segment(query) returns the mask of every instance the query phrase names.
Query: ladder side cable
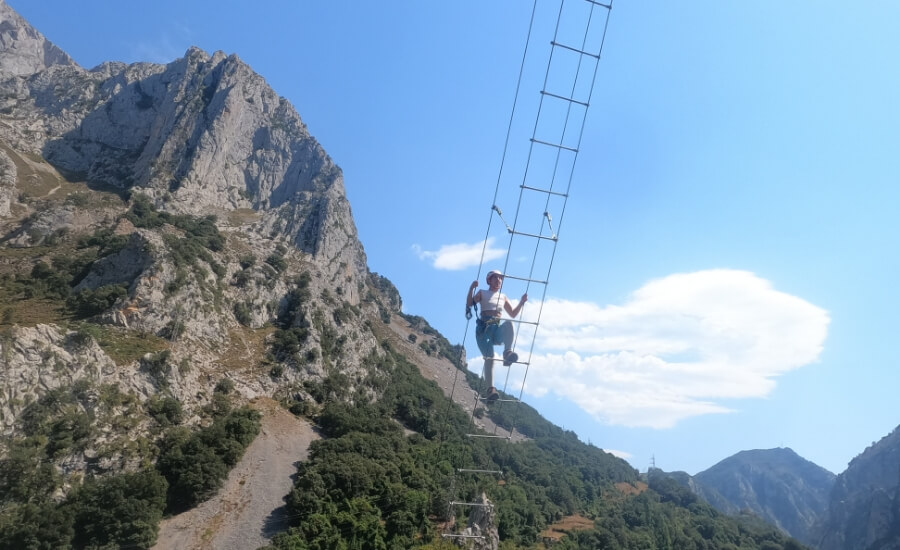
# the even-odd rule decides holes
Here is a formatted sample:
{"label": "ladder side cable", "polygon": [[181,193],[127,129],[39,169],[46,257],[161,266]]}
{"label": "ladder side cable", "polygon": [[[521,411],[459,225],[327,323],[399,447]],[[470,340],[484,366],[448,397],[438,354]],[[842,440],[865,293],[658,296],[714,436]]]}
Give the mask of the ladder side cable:
{"label": "ladder side cable", "polygon": [[[589,103],[594,91],[599,64],[608,28],[610,10],[612,3],[611,1],[606,12],[600,44],[591,76],[587,102]],[[536,338],[536,333],[532,338],[528,354],[529,363],[526,367],[518,397],[520,403],[523,396],[525,384],[530,366],[530,358],[534,349]],[[566,185],[565,195],[569,195],[574,175],[574,167],[577,161],[577,151],[571,167]],[[587,109],[585,109],[582,116],[581,125],[579,130],[576,148],[580,148],[583,137],[587,113]],[[538,309],[537,320],[539,325],[549,285],[544,285],[541,304]],[[549,276],[555,257],[558,241],[553,242],[550,261],[547,271],[547,281]],[[566,209],[567,199],[563,199],[562,211],[557,222],[557,235],[561,228]],[[517,403],[511,424],[514,430],[519,414],[519,406]],[[590,20],[585,31],[582,48],[585,48],[590,28]],[[579,69],[576,75],[576,79],[573,83],[573,95],[577,82],[577,77],[580,73],[581,57],[579,63]],[[593,8],[590,15],[593,16]],[[606,7],[603,3],[599,5]]]}

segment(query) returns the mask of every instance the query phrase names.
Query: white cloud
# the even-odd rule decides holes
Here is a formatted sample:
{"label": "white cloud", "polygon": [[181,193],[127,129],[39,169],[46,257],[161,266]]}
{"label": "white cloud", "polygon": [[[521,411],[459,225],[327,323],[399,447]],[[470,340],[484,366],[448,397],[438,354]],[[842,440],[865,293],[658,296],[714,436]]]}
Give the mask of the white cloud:
{"label": "white cloud", "polygon": [[495,239],[491,237],[486,240],[470,244],[466,243],[443,245],[436,251],[423,250],[420,245],[414,244],[412,249],[421,260],[431,261],[434,268],[445,270],[460,270],[481,264],[483,251],[483,261],[487,262],[502,257],[506,251],[492,247]]}
{"label": "white cloud", "polygon": [[[544,305],[525,391],[538,397],[549,392],[571,400],[600,421],[616,425],[668,428],[689,417],[732,411],[720,402],[726,399],[764,398],[773,390],[777,376],[816,361],[822,351],[830,319],[826,311],[794,296],[775,290],[769,282],[749,272],[723,269],[677,274],[650,282],[635,292],[624,305],[601,307],[592,303],[550,299]],[[523,337],[529,339],[523,327],[517,346],[524,350]],[[535,316],[539,308],[531,304],[526,313]]]}

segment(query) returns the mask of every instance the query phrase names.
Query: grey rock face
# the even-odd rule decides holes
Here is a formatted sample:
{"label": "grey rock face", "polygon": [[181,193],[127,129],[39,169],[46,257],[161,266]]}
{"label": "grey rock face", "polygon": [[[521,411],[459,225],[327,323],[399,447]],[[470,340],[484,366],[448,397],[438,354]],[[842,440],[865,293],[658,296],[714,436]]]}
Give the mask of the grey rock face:
{"label": "grey rock face", "polygon": [[820,526],[820,536],[816,547],[820,550],[900,550],[900,426],[890,434],[868,448],[850,463],[847,470],[838,477],[831,495],[828,515]]}
{"label": "grey rock face", "polygon": [[74,61],[63,51],[51,43],[8,6],[4,0],[0,0],[0,73],[24,76],[30,75],[45,69],[53,65],[75,65]]}
{"label": "grey rock face", "polygon": [[789,448],[743,451],[694,476],[698,493],[719,510],[733,514],[746,509],[803,542],[810,543],[815,537],[813,530],[816,523],[827,511],[829,493],[834,483],[834,474],[800,457]]}
{"label": "grey rock face", "polygon": [[[69,331],[48,321],[33,328],[17,326],[20,317],[6,319],[0,347],[5,369],[0,376],[6,400],[0,399],[0,427],[9,433],[23,404],[53,388],[87,377],[94,385],[116,383],[142,401],[161,390],[178,399],[189,412],[207,404],[217,381],[228,376],[243,397],[290,395],[305,399],[303,383],[319,381],[331,372],[346,376],[347,399],[375,369],[365,359],[384,352],[366,322],[377,315],[380,307],[360,299],[374,290],[347,200],[341,172],[307,130],[296,111],[236,56],[192,49],[169,65],[106,63],[87,71],[56,51],[0,0],[0,248],[20,248],[0,258],[6,276],[29,273],[35,262],[87,257],[87,273],[79,272],[73,295],[109,285],[124,285],[127,296],[115,292],[103,312],[78,321],[105,337],[103,349],[81,337],[76,350]],[[166,350],[165,369],[150,377],[144,360],[116,353],[116,336],[153,343],[137,349]],[[169,220],[146,226],[126,216],[129,196],[148,196],[158,217]],[[304,333],[298,348],[271,359],[275,327]],[[208,248],[184,228],[211,219],[222,245]],[[99,244],[82,246],[79,240],[94,235],[128,237],[125,247],[108,255]],[[303,299],[290,301],[302,275],[309,278]],[[176,215],[187,223],[169,223]]]}
{"label": "grey rock face", "polygon": [[0,125],[0,138],[18,150],[39,153],[63,173],[91,184],[137,190],[151,197],[161,210],[198,215],[220,214],[238,209],[254,209],[261,214],[255,226],[246,228],[267,236],[283,236],[322,266],[352,304],[359,303],[358,289],[367,275],[366,260],[347,201],[341,171],[309,133],[294,108],[236,56],[217,52],[211,56],[193,47],[183,57],[167,65],[106,63],[88,72],[74,64],[39,65],[27,78],[17,71],[0,72],[0,107],[8,124]]}
{"label": "grey rock face", "polygon": [[6,153],[0,150],[0,218],[9,216],[11,212],[11,207],[15,199],[17,173],[15,165]]}
{"label": "grey rock face", "polygon": [[130,287],[141,274],[153,264],[153,258],[150,251],[152,247],[148,238],[136,231],[130,234],[127,246],[117,253],[101,259],[94,263],[91,270],[86,277],[73,288],[75,292],[88,288],[93,290],[105,285],[116,284],[123,284]]}
{"label": "grey rock face", "polygon": [[29,401],[51,389],[70,386],[78,379],[88,379],[98,384],[115,384],[124,390],[145,396],[154,392],[153,387],[145,377],[137,376],[133,369],[117,366],[91,338],[82,338],[76,333],[48,325],[38,325],[34,327],[19,327],[0,339],[0,355],[4,360],[4,368],[0,370],[0,390],[5,398],[0,399],[0,433],[11,434],[15,419]]}
{"label": "grey rock face", "polygon": [[482,505],[474,507],[470,513],[466,528],[460,533],[463,537],[453,539],[458,546],[475,550],[496,550],[499,546],[499,536],[496,524],[496,512],[493,505],[484,492],[474,502]]}

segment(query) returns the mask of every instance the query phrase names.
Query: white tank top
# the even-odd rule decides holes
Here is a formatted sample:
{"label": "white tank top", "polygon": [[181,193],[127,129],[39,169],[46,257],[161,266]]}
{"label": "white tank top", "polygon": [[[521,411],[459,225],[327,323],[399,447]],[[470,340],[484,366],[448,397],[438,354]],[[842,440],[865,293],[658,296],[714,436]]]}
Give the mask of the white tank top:
{"label": "white tank top", "polygon": [[482,289],[477,293],[475,301],[480,303],[482,308],[482,315],[491,315],[498,316],[501,314],[503,307],[508,300],[506,296],[499,291],[492,291],[488,289]]}

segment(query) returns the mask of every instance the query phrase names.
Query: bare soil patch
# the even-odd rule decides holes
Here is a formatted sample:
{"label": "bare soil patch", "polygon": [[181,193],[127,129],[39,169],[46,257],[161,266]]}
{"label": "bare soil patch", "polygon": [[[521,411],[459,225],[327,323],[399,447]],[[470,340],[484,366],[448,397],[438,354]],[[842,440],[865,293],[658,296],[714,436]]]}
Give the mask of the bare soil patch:
{"label": "bare soil patch", "polygon": [[633,484],[625,482],[620,482],[615,484],[615,486],[619,491],[625,495],[632,496],[638,495],[647,490],[648,486],[645,482],[638,481]]}
{"label": "bare soil patch", "polygon": [[550,539],[554,541],[559,541],[569,532],[577,530],[586,530],[593,529],[594,525],[594,521],[577,514],[565,517],[551,525],[539,534],[544,539]]}

